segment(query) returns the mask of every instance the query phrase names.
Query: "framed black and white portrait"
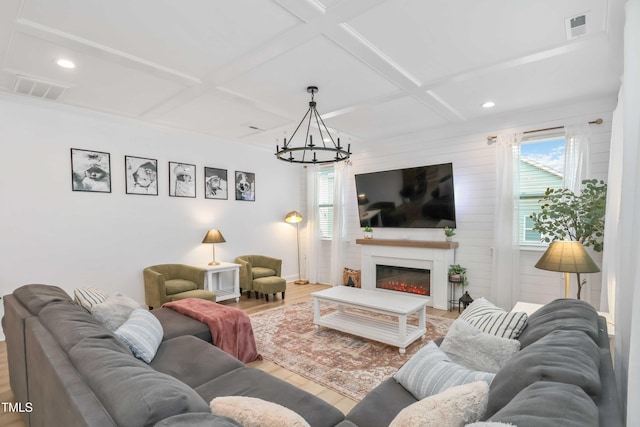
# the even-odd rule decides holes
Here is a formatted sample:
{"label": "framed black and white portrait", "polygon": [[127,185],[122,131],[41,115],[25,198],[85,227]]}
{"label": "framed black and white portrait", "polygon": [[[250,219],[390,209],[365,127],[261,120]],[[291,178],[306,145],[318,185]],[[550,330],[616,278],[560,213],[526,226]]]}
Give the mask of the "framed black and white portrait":
{"label": "framed black and white portrait", "polygon": [[205,167],[204,170],[204,177],[205,181],[204,185],[205,191],[205,199],[219,199],[224,200],[228,199],[228,189],[227,170],[215,168]]}
{"label": "framed black and white portrait", "polygon": [[235,174],[235,186],[236,200],[247,201],[255,201],[255,174],[250,172],[236,171]]}
{"label": "framed black and white portrait", "polygon": [[111,193],[110,153],[71,148],[72,191],[101,192]]}
{"label": "framed black and white portrait", "polygon": [[126,194],[154,195],[158,196],[157,168],[157,160],[153,159],[131,156],[125,156],[125,168]]}
{"label": "framed black and white portrait", "polygon": [[188,164],[175,162],[169,162],[169,195],[175,197],[187,197],[196,198],[196,187],[195,176],[196,166],[192,164]]}

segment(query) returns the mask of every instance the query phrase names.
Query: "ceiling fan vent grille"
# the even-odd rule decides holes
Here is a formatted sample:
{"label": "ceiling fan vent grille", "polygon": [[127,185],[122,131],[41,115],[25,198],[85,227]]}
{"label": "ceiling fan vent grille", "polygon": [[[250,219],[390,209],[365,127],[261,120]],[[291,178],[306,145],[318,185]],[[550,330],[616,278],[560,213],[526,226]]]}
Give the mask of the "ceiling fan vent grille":
{"label": "ceiling fan vent grille", "polygon": [[18,75],[13,88],[14,93],[22,94],[39,98],[57,101],[68,88],[64,86],[29,77]]}

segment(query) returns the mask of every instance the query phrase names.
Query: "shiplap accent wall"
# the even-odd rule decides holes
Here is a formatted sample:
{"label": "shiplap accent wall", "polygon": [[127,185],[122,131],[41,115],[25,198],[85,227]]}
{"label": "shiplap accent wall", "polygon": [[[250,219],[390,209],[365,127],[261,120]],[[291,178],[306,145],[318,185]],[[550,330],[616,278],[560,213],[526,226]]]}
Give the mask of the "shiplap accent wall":
{"label": "shiplap accent wall", "polygon": [[[363,235],[358,220],[358,210],[353,174],[449,162],[453,163],[456,202],[457,232],[455,239],[460,245],[456,252],[456,262],[467,267],[470,284],[466,289],[474,298],[491,295],[491,274],[496,178],[495,144],[488,144],[486,137],[511,131],[535,129],[557,126],[576,120],[590,121],[601,117],[605,122],[601,125],[592,125],[591,152],[591,177],[606,180],[611,129],[611,116],[616,100],[607,98],[535,111],[513,113],[480,123],[465,124],[457,128],[442,129],[379,141],[365,141],[352,144],[353,155],[347,182],[348,238],[348,255],[344,261],[344,267],[360,268],[360,248],[354,241]],[[536,303],[545,303],[564,296],[564,276],[560,273],[547,272],[533,267],[545,249],[521,250],[520,263],[521,267],[519,283],[500,285],[514,287],[514,302],[518,300]],[[374,237],[420,240],[445,240],[441,229],[374,229]],[[583,291],[583,298],[598,308],[600,297],[600,273],[585,275],[589,283]],[[329,283],[330,241],[321,243],[320,266],[320,282]],[[600,253],[593,257],[601,265]]]}

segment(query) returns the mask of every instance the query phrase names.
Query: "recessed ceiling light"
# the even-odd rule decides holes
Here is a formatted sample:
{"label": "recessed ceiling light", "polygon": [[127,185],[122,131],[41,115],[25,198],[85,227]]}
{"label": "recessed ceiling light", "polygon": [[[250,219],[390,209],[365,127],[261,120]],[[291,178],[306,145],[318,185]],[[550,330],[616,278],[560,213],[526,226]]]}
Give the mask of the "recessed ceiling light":
{"label": "recessed ceiling light", "polygon": [[60,59],[56,61],[57,65],[63,68],[72,69],[76,67],[75,63],[70,60],[66,59]]}
{"label": "recessed ceiling light", "polygon": [[482,104],[483,109],[484,108],[491,108],[495,106],[495,102],[491,101],[488,101]]}

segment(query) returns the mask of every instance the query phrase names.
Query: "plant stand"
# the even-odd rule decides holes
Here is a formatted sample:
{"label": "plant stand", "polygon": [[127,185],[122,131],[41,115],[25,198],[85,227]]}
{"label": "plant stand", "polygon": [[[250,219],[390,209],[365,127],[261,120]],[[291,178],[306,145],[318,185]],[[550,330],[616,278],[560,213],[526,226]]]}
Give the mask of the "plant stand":
{"label": "plant stand", "polygon": [[456,292],[457,286],[461,284],[463,280],[453,280],[450,277],[448,281],[449,289],[449,296],[448,307],[449,311],[454,311],[459,305],[459,301],[456,297]]}

